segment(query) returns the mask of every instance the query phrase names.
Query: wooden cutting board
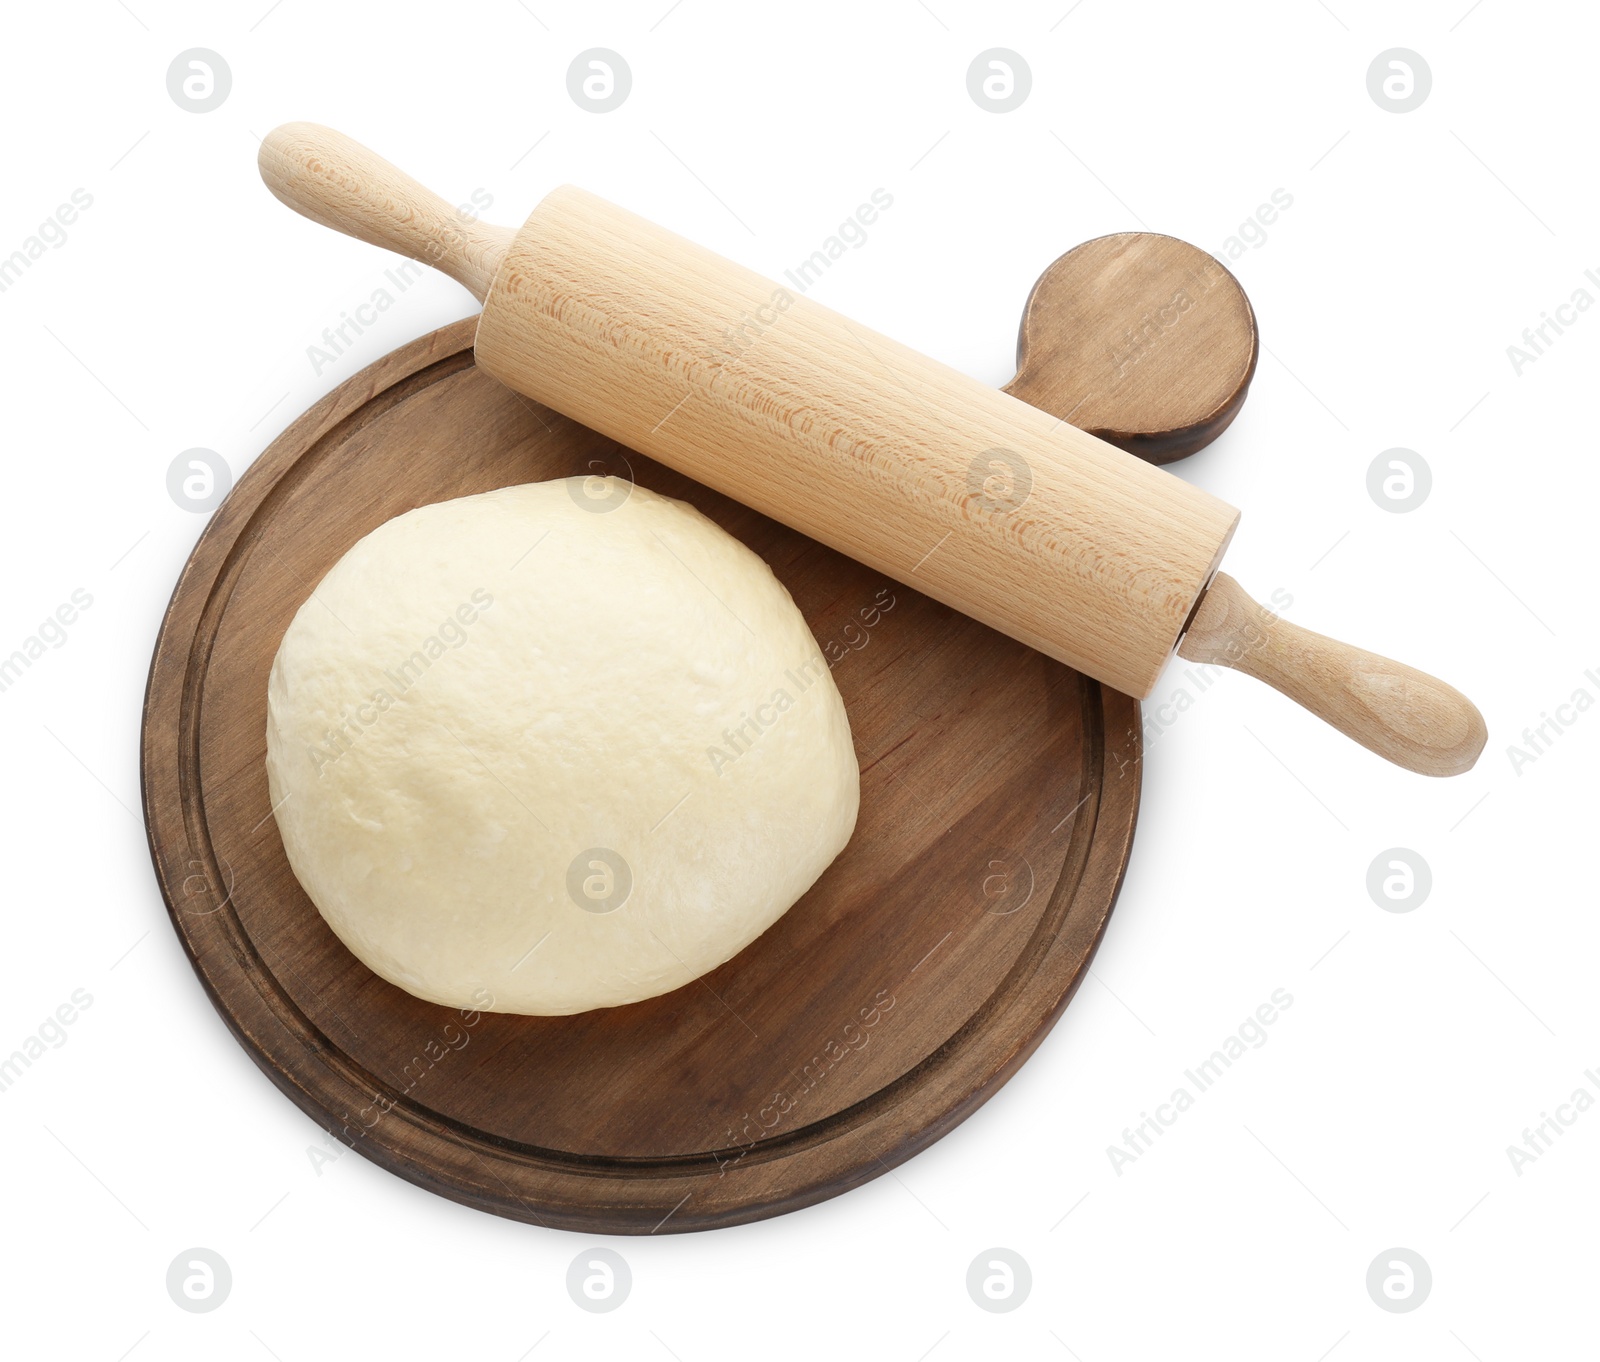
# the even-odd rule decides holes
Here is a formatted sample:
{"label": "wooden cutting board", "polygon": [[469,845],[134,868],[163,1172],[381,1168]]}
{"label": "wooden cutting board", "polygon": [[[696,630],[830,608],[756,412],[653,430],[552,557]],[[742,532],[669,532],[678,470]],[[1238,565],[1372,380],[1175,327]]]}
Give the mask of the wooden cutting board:
{"label": "wooden cutting board", "polygon": [[[388,1170],[468,1205],[540,1225],[607,1233],[677,1232],[749,1221],[813,1203],[888,1171],[956,1126],[1015,1072],[1066,1007],[1103,932],[1128,858],[1140,790],[1138,704],[501,386],[474,367],[472,318],[406,345],[340,386],[293,424],[247,471],[204,532],[176,587],[153,657],[143,726],[143,797],[155,868],[176,928],[213,1003],[253,1059],[317,1123]],[[689,501],[764,557],[797,601],[829,661],[849,715],[862,773],[861,815],[852,842],[809,893],[753,945],[703,979],[649,1002],[557,1019],[457,1012],[418,1000],[368,972],[329,931],[290,871],[270,808],[264,762],[267,672],[290,619],[326,571],[362,536],[406,509],[510,484],[592,472],[624,473],[648,488]],[[1196,301],[1206,316],[1118,366],[1114,343],[1206,256],[1169,238],[1134,234],[1089,243],[1052,265],[1030,296],[1014,393],[1058,413],[1092,400],[1105,426],[1169,459],[1214,437],[1238,409],[1255,362],[1254,320],[1232,276]],[[1107,274],[1116,280],[1098,317],[1082,301]],[[1099,326],[1105,346],[1082,341]]]}

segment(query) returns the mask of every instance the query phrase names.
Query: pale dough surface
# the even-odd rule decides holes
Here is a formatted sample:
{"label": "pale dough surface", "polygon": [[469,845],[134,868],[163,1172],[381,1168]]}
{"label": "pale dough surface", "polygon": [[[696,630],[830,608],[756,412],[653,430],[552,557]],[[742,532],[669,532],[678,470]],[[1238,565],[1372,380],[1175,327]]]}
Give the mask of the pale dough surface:
{"label": "pale dough surface", "polygon": [[335,933],[374,973],[439,1004],[556,1015],[633,1002],[675,989],[731,957],[772,925],[813,883],[849,840],[858,813],[859,773],[843,702],[804,618],[762,559],[688,505],[622,482],[574,479],[519,486],[423,507],[389,521],[352,546],[293,618],[270,671],[267,746],[269,789],[288,858],[302,886]]}

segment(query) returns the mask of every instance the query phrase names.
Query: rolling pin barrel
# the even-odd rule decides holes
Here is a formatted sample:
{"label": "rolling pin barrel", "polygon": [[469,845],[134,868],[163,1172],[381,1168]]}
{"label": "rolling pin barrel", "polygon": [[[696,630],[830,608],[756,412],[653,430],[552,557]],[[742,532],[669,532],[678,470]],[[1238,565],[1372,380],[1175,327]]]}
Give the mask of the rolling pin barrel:
{"label": "rolling pin barrel", "polygon": [[[1221,627],[1222,605],[1202,615],[1202,599],[1239,520],[1236,509],[1164,471],[811,301],[799,280],[782,286],[570,185],[551,192],[515,234],[473,222],[358,144],[316,124],[289,124],[269,134],[261,149],[261,174],[278,198],[320,223],[443,268],[484,302],[475,344],[478,366],[517,390],[1119,690],[1146,698],[1191,619]],[[1309,652],[1286,630],[1272,634],[1271,663],[1215,645],[1207,656],[1260,677],[1393,761],[1435,775],[1468,769],[1484,743],[1483,719],[1460,693],[1408,667],[1375,682],[1377,658],[1320,638]]]}
{"label": "rolling pin barrel", "polygon": [[565,186],[548,195],[514,237],[488,296],[476,338],[477,363],[499,379],[595,429],[1127,693],[1148,695],[1232,533],[1239,514],[1225,503],[1023,402],[960,373],[591,194]]}

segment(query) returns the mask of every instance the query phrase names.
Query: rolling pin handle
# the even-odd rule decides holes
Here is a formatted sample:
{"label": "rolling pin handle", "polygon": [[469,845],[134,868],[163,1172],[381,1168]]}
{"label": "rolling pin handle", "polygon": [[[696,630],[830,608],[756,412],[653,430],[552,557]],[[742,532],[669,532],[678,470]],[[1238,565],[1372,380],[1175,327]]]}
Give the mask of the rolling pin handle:
{"label": "rolling pin handle", "polygon": [[292,122],[275,128],[262,142],[258,163],[263,182],[280,201],[313,221],[373,245],[399,253],[447,273],[483,303],[514,232],[487,225],[458,210],[365,147],[335,130],[307,122]]}
{"label": "rolling pin handle", "polygon": [[1450,776],[1470,770],[1486,743],[1487,730],[1480,712],[1464,695],[1437,679],[1415,669],[1293,625],[1253,600],[1231,577],[1219,572],[1206,592],[1177,651],[1184,659],[1229,667],[1265,682],[1380,756],[1410,770],[1429,776]]}

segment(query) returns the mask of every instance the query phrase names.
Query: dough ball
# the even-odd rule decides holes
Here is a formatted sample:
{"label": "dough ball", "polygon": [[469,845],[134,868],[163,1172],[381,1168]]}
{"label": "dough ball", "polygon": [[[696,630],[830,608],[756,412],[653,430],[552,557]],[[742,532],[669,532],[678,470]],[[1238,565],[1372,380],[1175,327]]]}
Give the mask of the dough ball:
{"label": "dough ball", "polygon": [[269,789],[288,858],[306,892],[336,934],[375,974],[440,1005],[532,1014],[564,1014],[629,1003],[676,989],[731,957],[763,932],[810,887],[851,837],[859,804],[859,774],[844,706],[816,642],[790,596],[759,557],[689,506],[620,481],[576,478],[508,488],[424,507],[390,520],[356,544],[325,577],[292,621],[270,670],[267,743]]}

